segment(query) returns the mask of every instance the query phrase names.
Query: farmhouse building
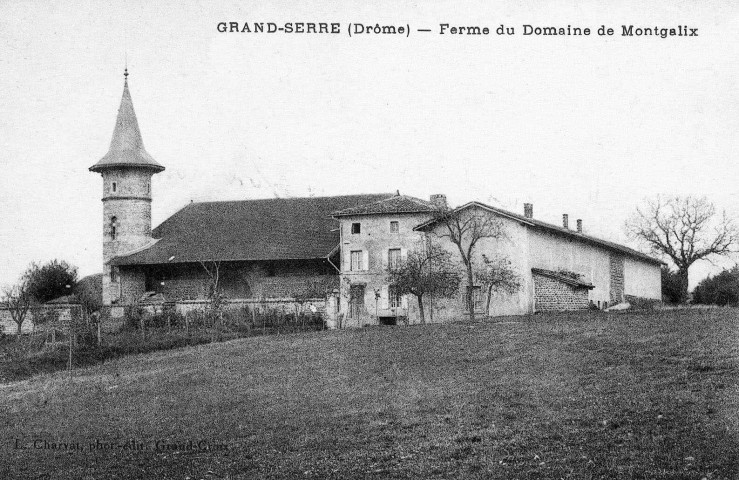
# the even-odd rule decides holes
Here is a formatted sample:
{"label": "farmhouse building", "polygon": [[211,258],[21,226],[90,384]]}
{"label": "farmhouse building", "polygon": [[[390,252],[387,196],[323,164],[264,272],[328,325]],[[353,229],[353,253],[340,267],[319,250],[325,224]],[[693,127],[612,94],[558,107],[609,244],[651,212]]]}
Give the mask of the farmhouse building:
{"label": "farmhouse building", "polygon": [[[580,219],[575,230],[568,228],[566,215],[562,227],[533,219],[533,205],[526,204],[523,216],[475,201],[450,210],[443,195],[433,195],[428,201],[397,193],[191,203],[151,230],[152,177],[165,169],[145,151],[125,75],[123,95],[108,153],[89,170],[103,175],[103,303],[121,312],[122,307],[153,297],[185,309],[200,306],[217,290],[232,304],[249,303],[280,305],[311,300],[341,326],[418,321],[418,306],[413,298],[396,294],[386,275],[387,266],[402,261],[410,251],[433,236],[454,255],[457,247],[443,238],[437,212],[444,211],[462,215],[471,212],[498,217],[506,232],[504,238],[481,240],[476,250],[476,258],[505,256],[521,279],[521,287],[514,294],[495,294],[488,300],[479,285],[463,285],[457,298],[431,299],[430,321],[448,321],[464,317],[471,308],[484,315],[524,314],[544,310],[566,310],[608,306],[625,301],[630,296],[657,300],[661,299],[660,262],[627,247],[583,234]],[[467,287],[475,293],[471,306],[464,300]]]}

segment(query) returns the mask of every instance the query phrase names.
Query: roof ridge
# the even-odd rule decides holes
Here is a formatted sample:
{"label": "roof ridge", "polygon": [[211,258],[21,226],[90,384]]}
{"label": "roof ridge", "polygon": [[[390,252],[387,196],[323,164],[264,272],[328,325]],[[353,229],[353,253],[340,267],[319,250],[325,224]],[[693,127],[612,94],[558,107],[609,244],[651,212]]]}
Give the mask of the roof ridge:
{"label": "roof ridge", "polygon": [[[331,195],[316,196],[284,197],[275,197],[251,199],[250,198],[238,200],[219,200],[197,201],[192,201],[187,205],[197,205],[223,203],[236,203],[252,201],[288,200],[326,199],[369,196],[382,195],[394,195],[389,193],[384,192],[382,193],[367,193],[353,194]],[[383,201],[387,199],[377,200],[379,201]]]}
{"label": "roof ridge", "polygon": [[[594,242],[600,244],[604,247],[614,249],[633,256],[656,263],[663,264],[664,262],[649,255],[627,246],[605,239],[566,228],[540,220],[532,218],[498,207],[486,204],[479,201],[474,200],[452,210],[452,212],[459,211],[472,205],[476,205],[493,210],[501,214],[512,217],[535,227],[547,228],[555,231],[588,241]],[[413,228],[413,229],[424,227],[433,223],[435,219],[431,219]]]}

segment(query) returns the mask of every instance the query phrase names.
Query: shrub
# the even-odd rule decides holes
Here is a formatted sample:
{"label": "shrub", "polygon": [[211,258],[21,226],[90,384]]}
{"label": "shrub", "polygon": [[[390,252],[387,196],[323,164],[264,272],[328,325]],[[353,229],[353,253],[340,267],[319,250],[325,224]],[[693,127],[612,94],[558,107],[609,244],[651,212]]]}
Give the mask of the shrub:
{"label": "shrub", "polygon": [[693,292],[693,303],[706,304],[713,304],[723,306],[735,306],[739,305],[739,266],[736,266],[729,270],[725,270],[713,277],[708,277],[700,282]]}
{"label": "shrub", "polygon": [[146,323],[146,325],[155,328],[175,328],[184,327],[185,318],[182,314],[178,313],[174,307],[170,306],[165,306],[162,311],[162,312],[151,317]]}
{"label": "shrub", "polygon": [[124,316],[124,320],[122,326],[121,325],[122,330],[132,330],[139,329],[141,324],[141,320],[148,314],[143,307],[137,304],[133,304],[125,307]]}
{"label": "shrub", "polygon": [[643,298],[634,296],[626,295],[625,300],[631,305],[631,309],[644,310],[653,310],[661,304],[661,300]]}

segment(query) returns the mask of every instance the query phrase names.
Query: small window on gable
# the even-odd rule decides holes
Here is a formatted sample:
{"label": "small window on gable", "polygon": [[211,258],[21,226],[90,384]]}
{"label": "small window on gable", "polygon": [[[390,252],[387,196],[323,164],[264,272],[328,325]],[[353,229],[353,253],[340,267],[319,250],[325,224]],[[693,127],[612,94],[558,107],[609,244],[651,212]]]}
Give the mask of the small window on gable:
{"label": "small window on gable", "polygon": [[112,182],[112,184],[111,188],[113,193],[115,193],[117,190],[117,182]]}
{"label": "small window on gable", "polygon": [[113,216],[110,221],[110,236],[111,240],[115,240],[117,236],[117,226],[118,222],[117,221],[117,217]]}
{"label": "small window on gable", "polygon": [[399,222],[397,221],[391,221],[390,224],[390,232],[393,233],[398,233],[399,231]]}
{"label": "small window on gable", "polygon": [[359,234],[361,230],[360,223],[352,223],[351,228],[351,233],[354,234]]}

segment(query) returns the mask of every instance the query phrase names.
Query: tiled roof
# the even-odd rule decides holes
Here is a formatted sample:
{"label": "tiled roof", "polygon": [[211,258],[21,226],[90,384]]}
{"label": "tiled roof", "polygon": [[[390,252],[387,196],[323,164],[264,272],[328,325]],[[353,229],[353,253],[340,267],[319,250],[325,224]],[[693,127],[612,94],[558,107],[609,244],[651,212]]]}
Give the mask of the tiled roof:
{"label": "tiled roof", "polygon": [[108,168],[127,166],[134,166],[146,168],[156,171],[163,171],[164,167],[154,160],[145,150],[126,79],[124,83],[123,94],[109,150],[105,156],[88,170],[95,172],[100,172]]}
{"label": "tiled roof", "polygon": [[[454,211],[459,211],[474,206],[476,206],[513,219],[531,227],[543,230],[551,233],[563,235],[590,244],[599,246],[607,249],[616,251],[635,258],[652,263],[662,265],[663,262],[650,256],[625,246],[572,230],[523,216],[506,210],[491,206],[478,202],[471,202],[459,207]],[[414,228],[416,230],[423,230],[429,226],[436,223],[437,219],[432,219]]]}
{"label": "tiled roof", "polygon": [[216,261],[313,259],[325,258],[340,242],[338,223],[330,217],[331,212],[378,201],[393,194],[388,193],[326,197],[292,198],[192,203],[176,213],[152,231],[152,236],[158,241],[150,247],[138,252],[110,260],[113,265],[132,265]]}
{"label": "tiled roof", "polygon": [[397,195],[370,203],[350,208],[343,209],[332,213],[333,217],[361,215],[380,214],[405,213],[411,213],[430,212],[436,210],[436,207],[430,202],[417,198],[405,195]]}
{"label": "tiled roof", "polygon": [[537,274],[558,280],[565,283],[575,286],[590,289],[596,288],[592,284],[570,276],[554,271],[536,268],[531,268],[532,273]]}

